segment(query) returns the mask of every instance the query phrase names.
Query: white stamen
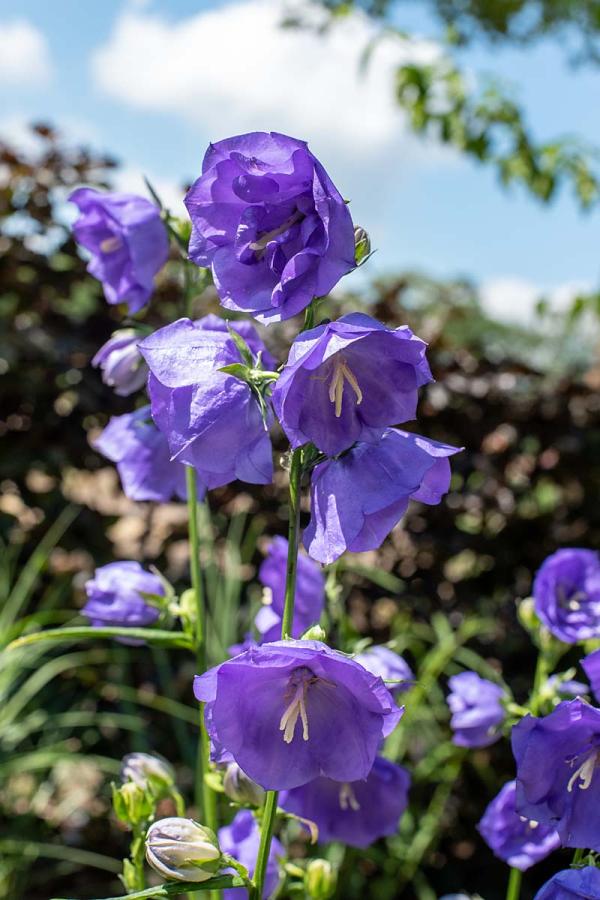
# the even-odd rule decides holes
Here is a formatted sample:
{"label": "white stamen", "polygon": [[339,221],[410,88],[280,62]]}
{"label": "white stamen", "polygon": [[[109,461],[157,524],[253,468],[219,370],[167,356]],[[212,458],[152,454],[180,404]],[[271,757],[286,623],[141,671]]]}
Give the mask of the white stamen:
{"label": "white stamen", "polygon": [[[597,750],[590,754],[578,768],[571,777],[568,782],[567,788],[568,792],[572,792],[575,785],[581,790],[586,790],[590,787],[593,777],[598,755]],[[582,782],[577,785],[578,781]]]}
{"label": "white stamen", "polygon": [[335,361],[333,374],[330,383],[328,395],[331,402],[335,404],[335,414],[338,419],[341,415],[343,394],[344,390],[344,383],[346,379],[356,396],[356,402],[358,406],[362,401],[363,395],[357,380],[354,374],[349,367],[343,357],[338,356]]}
{"label": "white stamen", "polygon": [[116,236],[112,236],[105,239],[100,242],[100,248],[101,252],[106,254],[114,252],[122,246],[122,242],[120,238]]}
{"label": "white stamen", "polygon": [[293,225],[302,220],[304,216],[298,209],[296,212],[286,220],[278,227],[269,232],[264,233],[258,240],[249,244],[249,249],[259,254],[263,253],[268,243],[282,234],[286,231]]}
{"label": "white stamen", "polygon": [[343,783],[340,788],[339,793],[339,800],[340,808],[345,811],[349,808],[353,811],[359,811],[361,807],[356,797],[351,784],[347,783]]}
{"label": "white stamen", "polygon": [[303,678],[296,687],[292,701],[285,710],[280,721],[279,730],[283,732],[283,738],[286,743],[291,743],[294,737],[296,725],[299,718],[302,720],[302,735],[304,741],[309,741],[309,736],[308,719],[306,707],[306,690],[309,683]]}

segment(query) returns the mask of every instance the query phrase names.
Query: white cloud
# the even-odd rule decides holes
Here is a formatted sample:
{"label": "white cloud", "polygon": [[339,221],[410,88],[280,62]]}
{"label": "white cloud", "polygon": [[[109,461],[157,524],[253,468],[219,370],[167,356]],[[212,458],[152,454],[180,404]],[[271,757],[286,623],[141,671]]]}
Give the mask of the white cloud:
{"label": "white cloud", "polygon": [[24,19],[0,22],[0,85],[36,85],[44,82],[52,76],[53,71],[48,44],[44,35],[31,23]]}
{"label": "white cloud", "polygon": [[502,276],[484,280],[480,286],[480,294],[484,309],[497,320],[529,326],[535,323],[536,316],[535,311],[537,302],[544,298],[552,312],[564,312],[578,295],[592,292],[594,288],[592,284],[584,281],[571,281],[552,286],[536,284],[528,280],[510,276]]}
{"label": "white cloud", "polygon": [[309,140],[316,152],[329,151],[339,159],[371,159],[398,150],[402,158],[423,159],[425,149],[435,154],[436,160],[444,152],[407,134],[393,92],[395,65],[409,59],[430,60],[440,52],[434,44],[423,41],[403,42],[390,38],[376,46],[366,72],[358,71],[361,55],[374,35],[374,27],[360,13],[349,15],[322,35],[304,29],[280,28],[285,8],[279,0],[241,0],[174,22],[146,9],[126,9],[117,20],[108,41],[93,54],[92,69],[96,84],[106,93],[135,108],[174,114],[217,138],[249,130],[280,130]]}

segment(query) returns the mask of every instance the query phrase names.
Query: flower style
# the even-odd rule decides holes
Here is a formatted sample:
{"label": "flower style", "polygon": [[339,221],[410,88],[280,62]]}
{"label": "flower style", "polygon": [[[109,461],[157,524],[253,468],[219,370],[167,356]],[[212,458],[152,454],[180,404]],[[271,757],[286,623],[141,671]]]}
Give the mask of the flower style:
{"label": "flower style", "polygon": [[255,132],[230,138],[209,146],[203,162],[202,174],[189,190],[185,201],[192,223],[192,232],[189,249],[190,258],[199,266],[210,267],[222,304],[227,308],[250,313],[264,323],[286,319],[302,311],[316,297],[326,295],[344,275],[355,267],[355,245],[353,224],[347,206],[322,166],[309,150],[305,142],[277,133]]}
{"label": "flower style", "polygon": [[512,730],[512,747],[517,765],[517,784],[516,807],[519,814],[555,828],[560,836],[563,846],[586,847],[600,851],[600,832],[597,826],[597,812],[600,795],[600,780],[597,769],[600,758],[600,711],[580,699],[560,702],[550,714],[542,718],[527,715]]}
{"label": "flower style", "polygon": [[142,593],[164,596],[165,592],[160,578],[146,571],[136,561],[119,561],[103,566],[95,570],[94,577],[86,582],[85,587],[87,602],[81,612],[88,617],[94,627],[113,626],[142,627],[154,624],[159,616],[159,609],[145,602]]}
{"label": "flower style", "polygon": [[512,867],[524,871],[560,847],[560,838],[557,832],[550,826],[533,821],[519,815],[516,810],[516,780],[505,784],[501,790],[488,806],[478,826],[479,831],[495,855]]}
{"label": "flower style", "polygon": [[575,548],[564,548],[548,557],[537,572],[534,580],[533,593],[536,613],[547,628],[560,640],[569,644],[600,637],[600,559],[595,551]]}
{"label": "flower style", "polygon": [[593,865],[580,868],[570,868],[562,871],[553,876],[536,894],[534,900],[600,900],[600,870]]}
{"label": "flower style", "polygon": [[[229,826],[221,827],[218,833],[219,841],[222,851],[235,859],[247,868],[251,877],[253,876],[260,840],[260,831],[251,810],[241,810],[236,815]],[[278,858],[285,858],[285,851],[278,839],[274,837],[271,843],[267,864],[263,897],[267,898],[271,896],[277,887],[280,878]],[[248,892],[244,889],[232,888],[223,891],[224,900],[247,900]]]}
{"label": "flower style", "polygon": [[406,661],[398,654],[389,648],[381,645],[369,646],[364,652],[355,655],[354,659],[372,674],[382,678],[391,693],[395,696],[410,689],[415,682],[415,676]]}
{"label": "flower style", "polygon": [[[269,546],[268,553],[259,570],[259,579],[265,590],[265,603],[256,616],[255,623],[264,643],[280,639],[282,617],[284,608],[288,541],[284,537],[275,536]],[[325,581],[322,570],[309,558],[300,552],[298,559],[295,596],[294,617],[291,637],[298,638],[312,625],[318,622],[324,607],[325,595]]]}
{"label": "flower style", "polygon": [[139,334],[133,329],[122,329],[113,333],[111,337],[98,351],[92,360],[92,365],[102,369],[102,379],[105,384],[115,389],[115,393],[120,396],[128,396],[141,388],[145,385],[148,371],[146,365],[137,348],[140,338]]}
{"label": "flower style", "polygon": [[589,654],[581,661],[581,665],[588,679],[591,689],[596,701],[600,701],[600,648]]}
{"label": "flower style", "polygon": [[388,328],[368,315],[353,313],[333,322],[321,325],[298,336],[291,348],[288,361],[273,389],[273,405],[280,423],[294,448],[311,441],[326,455],[334,456],[349,448],[357,441],[376,441],[387,427],[414,419],[416,412],[418,388],[433,379],[425,356],[426,344],[414,335],[408,327]]}
{"label": "flower style", "polygon": [[109,304],[127,303],[129,312],[133,314],[143,308],[153,292],[155,276],[167,260],[169,250],[167,233],[160,217],[160,210],[148,200],[133,194],[112,192],[101,192],[86,187],[73,192],[68,199],[79,207],[80,215],[72,227],[75,240],[92,254],[87,270],[102,283],[106,299]]}
{"label": "flower style", "polygon": [[505,692],[501,687],[479,676],[475,672],[465,671],[450,678],[448,683],[451,690],[447,700],[452,715],[450,724],[454,733],[453,740],[455,745],[476,748],[488,746],[500,738],[500,728],[506,716],[502,701]]}
{"label": "flower style", "polygon": [[[219,370],[223,367],[242,362],[241,355],[223,320],[211,314],[195,322],[183,318],[156,331],[139,345],[150,370],[148,385],[153,418],[168,442],[172,460],[194,467],[203,483],[210,489],[224,485],[236,479],[257,484],[271,483],[272,477],[272,447],[257,397],[249,384]],[[236,323],[230,326],[244,338],[255,357],[260,353],[270,361],[267,351],[250,323]]]}
{"label": "flower style", "polygon": [[93,443],[94,448],[116,464],[124,492],[131,500],[166,502],[175,496],[181,499],[186,498],[185,467],[180,462],[171,462],[167,441],[150,418],[150,406],[145,406],[132,413],[112,418],[108,425]]}
{"label": "flower style", "polygon": [[456,448],[396,429],[386,429],[377,444],[359,442],[343,456],[319,463],[313,471],[311,479],[311,519],[303,537],[304,545],[312,558],[326,564],[333,562],[346,551],[359,552],[378,548],[407,510],[410,498],[432,505],[439,503],[450,484],[450,468],[448,457],[460,451]]}
{"label": "flower style", "polygon": [[396,833],[400,819],[407,805],[410,776],[405,769],[381,757],[377,757],[366,779],[350,782],[343,782],[321,777],[287,792],[282,797],[280,803],[285,810],[315,823],[319,831],[319,842],[339,841],[356,848],[365,848],[382,837]]}
{"label": "flower style", "polygon": [[366,778],[373,764],[380,741],[392,731],[403,714],[382,682],[350,658],[318,641],[289,640],[265,644],[250,649],[195,678],[194,689],[196,698],[207,704],[205,712],[208,731],[215,745],[228,751],[248,776],[268,791],[297,787],[321,775],[341,781],[351,782]]}

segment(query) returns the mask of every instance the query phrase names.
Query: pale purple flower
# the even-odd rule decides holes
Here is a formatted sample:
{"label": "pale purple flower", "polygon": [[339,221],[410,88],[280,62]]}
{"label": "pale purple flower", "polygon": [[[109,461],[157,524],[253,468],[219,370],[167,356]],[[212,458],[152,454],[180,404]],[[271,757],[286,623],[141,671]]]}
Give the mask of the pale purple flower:
{"label": "pale purple flower", "polygon": [[[251,877],[253,876],[260,842],[260,831],[251,810],[241,810],[236,815],[230,825],[220,828],[218,833],[219,843],[222,852],[231,856],[247,868]],[[277,887],[280,877],[278,859],[285,859],[285,850],[277,838],[273,837],[271,843],[266,872],[263,897],[267,898],[271,896]],[[247,900],[248,894],[246,889],[232,888],[223,890],[224,900]]]}
{"label": "pale purple flower", "polygon": [[92,366],[101,368],[103,382],[107,385],[114,388],[116,394],[120,396],[127,396],[137,391],[145,385],[148,372],[147,367],[138,349],[140,335],[133,329],[122,329],[113,333],[111,337],[98,351],[92,360]]}
{"label": "pale purple flower", "polygon": [[548,557],[537,572],[534,580],[533,593],[536,613],[545,626],[560,640],[569,644],[600,637],[600,559],[597,553],[590,550],[574,548],[563,548]]}
{"label": "pale purple flower", "polygon": [[325,455],[334,456],[350,447],[357,441],[377,441],[387,426],[404,423],[415,418],[419,387],[433,379],[425,356],[426,344],[414,335],[408,327],[388,328],[371,317],[361,313],[352,313],[340,319],[301,333],[292,345],[287,363],[273,389],[273,403],[276,414],[293,448],[312,441]]}
{"label": "pale purple flower", "polygon": [[588,679],[593,694],[597,702],[600,702],[600,648],[589,654],[581,661],[581,665]]}
{"label": "pale purple flower", "polygon": [[415,684],[415,677],[408,664],[401,656],[389,648],[381,645],[374,645],[354,656],[355,660],[374,675],[381,677],[390,691],[395,696],[410,689]]}
{"label": "pale purple flower", "polygon": [[454,733],[453,740],[456,745],[474,748],[487,746],[498,740],[501,735],[501,726],[506,716],[502,701],[504,694],[502,687],[482,678],[474,672],[465,671],[450,678],[448,683],[451,690],[447,700],[452,715],[450,724]]}
{"label": "pale purple flower", "polygon": [[160,210],[148,200],[133,194],[113,192],[102,192],[88,188],[82,188],[73,192],[68,199],[79,207],[80,215],[73,226],[74,239],[92,255],[87,270],[102,283],[105,296],[109,304],[127,303],[130,313],[136,313],[147,303],[154,289],[154,277],[168,259],[168,239],[166,229],[160,218]]}
{"label": "pale purple flower", "polygon": [[[136,627],[146,627],[154,624],[160,615],[159,609],[147,603],[143,596],[143,593],[164,596],[165,590],[160,578],[153,574],[144,570],[137,561],[119,561],[97,568],[92,579],[86,582],[85,587],[87,602],[81,612],[89,618],[93,627],[113,626]],[[139,643],[128,640],[124,640],[129,643]]]}
{"label": "pale purple flower", "polygon": [[316,297],[326,295],[355,264],[355,248],[353,224],[346,204],[320,163],[309,150],[305,142],[277,133],[255,132],[230,138],[209,146],[202,165],[202,174],[189,190],[185,202],[193,225],[189,250],[190,258],[200,266],[211,267],[215,284],[223,305],[228,308],[250,313],[264,323],[286,319],[302,311]]}
{"label": "pale purple flower", "polygon": [[[284,608],[288,541],[285,537],[275,536],[270,544],[267,555],[259,570],[259,580],[266,590],[266,602],[256,616],[255,623],[263,642],[279,640],[281,633],[281,624]],[[291,637],[298,638],[312,625],[319,621],[325,603],[325,580],[323,572],[317,564],[301,552],[298,556],[295,596],[294,615]]]}
{"label": "pale purple flower", "polygon": [[498,794],[488,806],[478,826],[479,831],[495,855],[512,867],[524,871],[560,847],[560,836],[551,826],[527,819],[519,814],[516,809],[516,781],[512,780],[505,784]]}

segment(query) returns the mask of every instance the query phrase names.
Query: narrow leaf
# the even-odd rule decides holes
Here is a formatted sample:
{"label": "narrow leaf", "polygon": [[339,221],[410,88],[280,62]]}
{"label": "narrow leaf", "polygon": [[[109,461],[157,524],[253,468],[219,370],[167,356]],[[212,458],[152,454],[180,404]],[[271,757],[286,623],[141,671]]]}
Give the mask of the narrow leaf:
{"label": "narrow leaf", "polygon": [[7,650],[14,650],[40,642],[59,643],[88,639],[106,638],[110,639],[121,638],[140,640],[155,646],[191,648],[191,642],[188,636],[182,632],[175,632],[149,628],[143,628],[75,626],[36,632],[21,637],[9,644]]}

